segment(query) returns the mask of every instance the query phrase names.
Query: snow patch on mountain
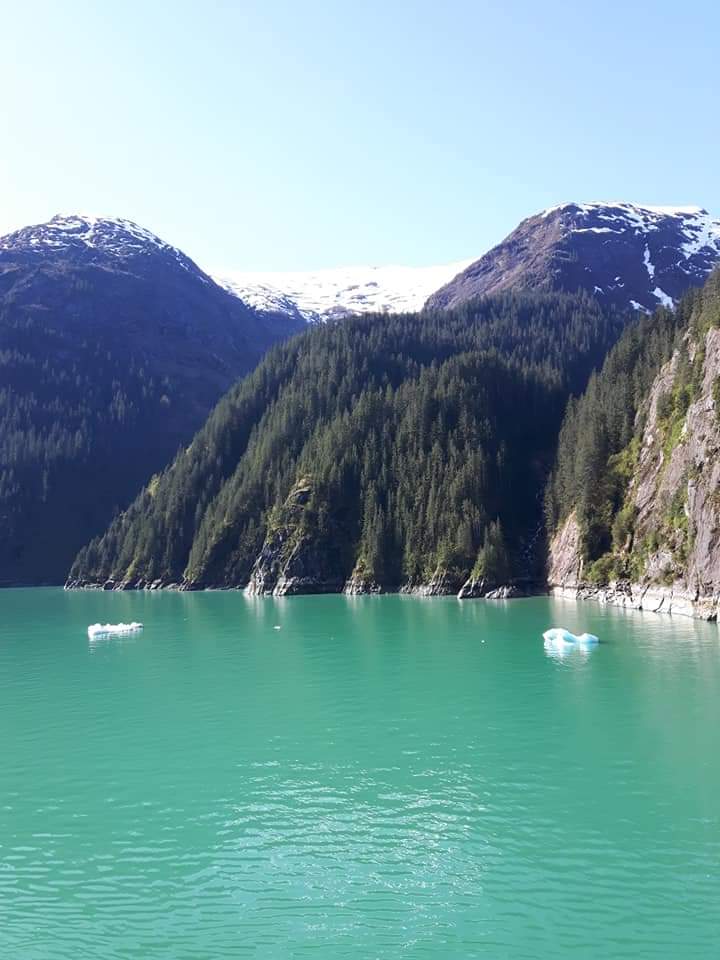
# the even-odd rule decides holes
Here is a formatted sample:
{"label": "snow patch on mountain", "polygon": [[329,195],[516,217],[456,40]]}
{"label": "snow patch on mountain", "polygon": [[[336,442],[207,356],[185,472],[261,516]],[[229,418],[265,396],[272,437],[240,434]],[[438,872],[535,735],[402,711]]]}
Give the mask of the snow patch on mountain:
{"label": "snow patch on mountain", "polygon": [[515,289],[586,291],[596,296],[602,305],[624,311],[630,309],[652,312],[660,304],[673,307],[690,287],[700,287],[720,261],[720,221],[700,206],[653,206],[621,201],[609,202],[567,202],[546,209],[523,220],[514,231],[461,274],[432,295],[427,305],[434,308],[455,307],[480,295]]}
{"label": "snow patch on mountain", "polygon": [[179,249],[163,241],[149,230],[129,220],[113,217],[101,217],[83,214],[57,215],[45,223],[25,227],[0,238],[0,251],[14,251],[23,250],[41,255],[44,250],[59,252],[65,250],[91,253],[95,252],[121,259],[125,259],[157,252],[170,256],[186,271],[196,273],[205,282],[211,282],[209,277],[205,274]]}
{"label": "snow patch on mountain", "polygon": [[[689,276],[698,275],[700,283],[714,262],[720,259],[720,220],[712,216],[701,206],[665,206],[641,205],[623,201],[607,202],[596,201],[584,203],[565,203],[544,209],[538,217],[544,219],[555,213],[571,214],[570,232],[574,234],[594,233],[598,234],[613,233],[622,235],[629,231],[637,236],[648,236],[659,231],[667,230],[670,225],[679,232],[680,240],[676,247],[679,257],[673,266]],[[649,242],[644,244],[643,263],[650,280],[655,281],[656,266],[653,262]],[[656,284],[650,295],[671,310],[677,301]],[[633,309],[648,312],[648,307],[631,298],[629,302]],[[583,226],[588,220],[594,223],[610,223],[614,226]],[[599,287],[595,286],[595,292],[601,292]]]}
{"label": "snow patch on mountain", "polygon": [[674,216],[696,217],[700,215],[708,216],[706,210],[698,205],[682,206],[663,206],[639,204],[623,201],[591,201],[589,202],[566,202],[546,208],[538,215],[544,218],[553,213],[574,208],[584,213],[602,213],[608,219],[613,219],[614,215],[607,215],[608,211],[620,210],[628,217],[634,218],[639,225],[649,218],[664,218],[668,216]]}
{"label": "snow patch on mountain", "polygon": [[334,268],[305,272],[238,272],[214,278],[218,283],[258,310],[288,313],[294,309],[308,322],[322,322],[354,314],[371,312],[388,313],[411,312],[420,310],[429,296],[438,288],[451,280],[474,260],[470,259],[444,265],[427,267],[385,266]]}
{"label": "snow patch on mountain", "polygon": [[708,248],[720,251],[720,220],[714,218],[701,206],[664,206],[642,205],[621,201],[607,202],[595,201],[583,203],[565,203],[544,209],[539,216],[545,218],[558,211],[575,211],[584,215],[592,215],[594,219],[614,226],[575,227],[573,232],[593,232],[597,233],[612,232],[621,233],[630,226],[640,233],[649,233],[666,227],[668,218],[678,221],[686,240],[682,247],[684,255],[688,258]]}
{"label": "snow patch on mountain", "polygon": [[653,294],[663,306],[671,310],[674,309],[675,304],[674,300],[659,287],[655,287]]}
{"label": "snow patch on mountain", "polygon": [[644,263],[647,270],[648,274],[651,279],[654,277],[655,272],[655,268],[651,260],[651,257],[648,245],[646,243],[644,251]]}

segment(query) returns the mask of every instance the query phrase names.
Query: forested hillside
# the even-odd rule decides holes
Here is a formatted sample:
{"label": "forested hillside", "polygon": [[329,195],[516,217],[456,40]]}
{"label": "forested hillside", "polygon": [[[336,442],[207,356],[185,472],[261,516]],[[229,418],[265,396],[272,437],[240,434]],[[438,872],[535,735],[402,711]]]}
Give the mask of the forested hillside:
{"label": "forested hillside", "polygon": [[0,584],[62,583],[75,553],[90,537],[106,528],[116,510],[126,507],[154,471],[162,468],[203,423],[213,405],[238,376],[251,369],[269,345],[294,329],[287,319],[262,318],[218,286],[183,254],[137,226],[123,221],[96,221],[86,218],[57,219],[0,239]]}
{"label": "forested hillside", "polygon": [[474,302],[454,311],[352,319],[307,332],[270,352],[256,370],[225,396],[191,444],[106,531],[79,554],[70,574],[71,582],[131,585],[182,583],[187,586],[251,586],[261,593],[341,589],[348,579],[355,590],[435,583],[440,590],[453,589],[473,573],[490,582],[537,574],[542,558],[536,535],[541,518],[541,492],[568,392],[580,390],[621,330],[621,317],[605,313],[586,295],[507,294]]}
{"label": "forested hillside", "polygon": [[660,368],[672,355],[678,331],[688,319],[697,295],[689,294],[676,312],[662,309],[628,327],[606,359],[601,371],[591,377],[586,390],[580,398],[571,398],[560,432],[556,463],[546,491],[546,512],[549,529],[553,532],[572,510],[576,511],[581,528],[586,557],[590,560],[600,557],[610,547],[612,522],[622,501],[627,480],[627,457],[619,460],[614,459],[628,448],[637,431],[637,415]]}
{"label": "forested hillside", "polygon": [[720,588],[720,498],[720,415],[720,273],[714,273],[702,290],[686,295],[675,314],[662,310],[625,332],[579,401],[571,403],[561,429],[557,459],[545,498],[552,539],[550,579],[553,584],[572,586],[626,581],[629,598],[634,584],[653,589],[654,603],[663,601],[656,588],[666,588],[691,599],[714,595]]}

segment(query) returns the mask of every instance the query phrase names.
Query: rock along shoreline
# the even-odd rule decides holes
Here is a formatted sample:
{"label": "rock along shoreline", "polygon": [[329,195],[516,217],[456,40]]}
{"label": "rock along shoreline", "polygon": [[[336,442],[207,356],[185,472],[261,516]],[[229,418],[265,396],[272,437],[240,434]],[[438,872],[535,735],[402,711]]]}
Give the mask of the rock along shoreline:
{"label": "rock along shoreline", "polygon": [[351,596],[368,596],[384,594],[398,594],[420,597],[455,596],[459,599],[478,599],[501,600],[547,594],[547,588],[540,582],[528,580],[495,585],[484,580],[469,579],[463,582],[441,575],[425,583],[384,586],[372,581],[362,580],[354,576],[346,581],[323,581],[311,582],[305,578],[299,579],[278,580],[269,590],[252,581],[245,585],[208,585],[190,582],[173,582],[160,580],[119,580],[109,579],[102,582],[68,579],[64,586],[65,590],[139,591],[171,591],[188,592],[234,590],[250,596],[271,597],[341,594]]}
{"label": "rock along shoreline", "polygon": [[672,586],[644,585],[621,581],[599,586],[586,583],[576,584],[546,584],[530,580],[500,585],[469,579],[460,584],[446,577],[435,577],[426,583],[383,586],[374,582],[352,577],[344,583],[279,581],[271,590],[261,590],[252,582],[246,585],[207,585],[189,582],[149,581],[142,580],[126,581],[108,579],[102,583],[69,579],[64,586],[65,590],[143,591],[167,591],[190,592],[235,591],[258,597],[273,597],[319,595],[371,596],[394,594],[428,598],[454,596],[461,600],[472,599],[501,600],[547,595],[563,599],[588,601],[635,610],[666,614],[717,623],[720,610],[720,596],[706,596],[690,591],[681,584]]}
{"label": "rock along shoreline", "polygon": [[564,599],[593,601],[602,604],[655,613],[660,613],[717,623],[720,603],[720,596],[701,595],[698,591],[690,591],[681,584],[668,586],[635,584],[630,582],[618,581],[606,585],[598,586],[583,583],[575,585],[550,585],[548,589],[550,596]]}

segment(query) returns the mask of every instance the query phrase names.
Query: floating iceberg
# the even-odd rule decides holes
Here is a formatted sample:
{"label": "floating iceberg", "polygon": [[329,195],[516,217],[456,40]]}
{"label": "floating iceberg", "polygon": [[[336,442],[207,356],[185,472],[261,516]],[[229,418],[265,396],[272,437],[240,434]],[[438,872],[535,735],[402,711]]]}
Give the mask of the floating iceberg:
{"label": "floating iceberg", "polygon": [[132,623],[102,624],[98,623],[88,626],[88,637],[91,639],[108,636],[132,634],[143,630],[143,624],[139,622],[130,622]]}
{"label": "floating iceberg", "polygon": [[547,629],[543,635],[545,646],[555,648],[564,648],[570,646],[576,646],[583,647],[593,645],[599,643],[599,639],[597,636],[587,633],[576,635],[564,628],[556,628]]}

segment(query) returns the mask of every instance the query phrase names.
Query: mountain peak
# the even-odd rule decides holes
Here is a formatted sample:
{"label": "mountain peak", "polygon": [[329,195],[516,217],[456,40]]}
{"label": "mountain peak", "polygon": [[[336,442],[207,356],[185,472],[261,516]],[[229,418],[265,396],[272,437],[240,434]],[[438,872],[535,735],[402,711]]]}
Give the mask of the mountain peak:
{"label": "mountain peak", "polygon": [[585,290],[605,305],[650,312],[660,305],[672,307],[689,287],[701,286],[720,259],[720,222],[700,206],[652,206],[621,201],[603,202],[566,202],[546,209],[524,220],[508,237],[438,291],[427,301],[430,308],[444,308],[458,305],[478,295],[519,288],[576,291]]}
{"label": "mountain peak", "polygon": [[129,261],[135,258],[160,255],[173,261],[186,271],[196,274],[208,283],[210,279],[179,249],[165,242],[149,230],[130,220],[117,217],[102,217],[86,214],[56,214],[49,221],[25,227],[0,238],[0,254],[10,254],[40,261],[50,255],[64,254],[81,259],[84,263],[111,260]]}
{"label": "mountain peak", "polygon": [[545,217],[558,211],[578,210],[583,212],[611,210],[617,210],[650,214],[651,216],[692,217],[699,215],[707,216],[707,212],[704,208],[692,205],[688,206],[661,206],[635,203],[626,201],[598,201],[578,202],[572,201],[549,207],[542,211],[538,216]]}

